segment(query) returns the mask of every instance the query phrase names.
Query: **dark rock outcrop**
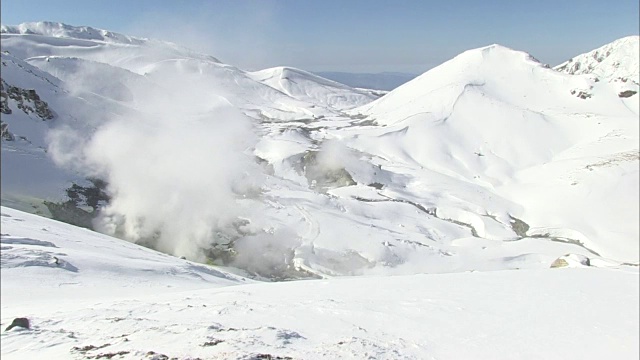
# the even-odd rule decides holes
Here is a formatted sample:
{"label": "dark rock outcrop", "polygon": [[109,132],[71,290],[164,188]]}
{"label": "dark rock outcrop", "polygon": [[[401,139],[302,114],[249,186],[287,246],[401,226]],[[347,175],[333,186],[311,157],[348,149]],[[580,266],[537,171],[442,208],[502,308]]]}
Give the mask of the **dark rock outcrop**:
{"label": "dark rock outcrop", "polygon": [[31,328],[30,327],[30,323],[28,319],[26,318],[15,318],[11,324],[7,327],[5,331],[8,331],[15,327],[21,327],[27,329]]}
{"label": "dark rock outcrop", "polygon": [[0,138],[7,141],[13,141],[15,140],[15,136],[10,132],[8,128],[8,124],[0,121]]}
{"label": "dark rock outcrop", "polygon": [[0,111],[5,114],[11,114],[12,112],[8,104],[8,99],[11,99],[17,102],[17,107],[25,113],[27,114],[34,113],[43,120],[50,120],[54,118],[54,114],[50,109],[47,102],[43,101],[34,89],[25,89],[7,84],[3,79],[0,86]]}

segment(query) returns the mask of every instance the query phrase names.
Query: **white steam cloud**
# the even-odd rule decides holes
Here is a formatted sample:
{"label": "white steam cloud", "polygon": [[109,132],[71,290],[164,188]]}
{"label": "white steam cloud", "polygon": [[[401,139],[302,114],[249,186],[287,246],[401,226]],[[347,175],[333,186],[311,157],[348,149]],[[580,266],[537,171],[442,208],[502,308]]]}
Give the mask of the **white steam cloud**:
{"label": "white steam cloud", "polygon": [[172,72],[163,67],[162,76],[148,76],[157,86],[149,86],[149,82],[129,87],[135,101],[135,108],[124,114],[115,115],[91,134],[62,127],[51,133],[49,150],[54,160],[63,165],[75,167],[88,176],[95,176],[107,181],[112,200],[95,225],[98,230],[152,246],[161,251],[199,261],[205,260],[203,250],[215,243],[218,229],[228,227],[242,213],[237,202],[238,192],[252,187],[259,179],[255,166],[247,150],[256,142],[250,119],[217,95],[222,92],[213,85],[215,79],[182,71],[177,65]]}

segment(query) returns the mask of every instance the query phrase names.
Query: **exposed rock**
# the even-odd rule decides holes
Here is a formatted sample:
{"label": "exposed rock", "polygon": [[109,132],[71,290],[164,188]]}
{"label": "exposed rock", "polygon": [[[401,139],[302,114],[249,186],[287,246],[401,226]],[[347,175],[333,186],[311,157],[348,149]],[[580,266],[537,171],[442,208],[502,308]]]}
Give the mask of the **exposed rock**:
{"label": "exposed rock", "polygon": [[636,91],[631,90],[628,90],[621,92],[617,95],[621,98],[627,98],[632,96],[636,94],[638,92]]}
{"label": "exposed rock", "polygon": [[573,267],[590,266],[590,259],[584,255],[574,254],[567,254],[560,257],[553,262],[550,267],[553,268],[569,267]]}
{"label": "exposed rock", "polygon": [[509,215],[510,219],[511,226],[516,235],[520,237],[526,237],[527,235],[527,231],[530,229],[529,225],[520,219],[516,218],[512,216],[510,216]]}
{"label": "exposed rock", "polygon": [[28,319],[26,318],[15,318],[11,324],[7,327],[5,331],[8,331],[15,327],[21,327],[27,329],[31,328],[30,327],[30,323]]}
{"label": "exposed rock", "polygon": [[12,112],[8,105],[8,96],[4,90],[5,90],[4,81],[0,81],[0,112],[4,114],[11,114]]}
{"label": "exposed rock", "polygon": [[575,90],[575,89],[570,91],[571,94],[576,96],[582,99],[587,99],[592,97],[592,94],[589,93],[585,91],[579,90]]}

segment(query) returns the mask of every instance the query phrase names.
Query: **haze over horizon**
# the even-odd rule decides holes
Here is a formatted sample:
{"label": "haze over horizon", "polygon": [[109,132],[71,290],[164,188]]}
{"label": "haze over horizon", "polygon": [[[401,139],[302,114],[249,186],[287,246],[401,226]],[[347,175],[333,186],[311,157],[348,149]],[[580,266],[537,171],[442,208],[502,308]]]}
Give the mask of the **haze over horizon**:
{"label": "haze over horizon", "polygon": [[34,0],[27,3],[15,0],[2,1],[1,21],[4,26],[34,21],[54,21],[76,26],[90,26],[131,35],[170,41],[210,54],[229,64],[248,70],[257,70],[277,66],[291,66],[315,72],[329,71],[362,73],[395,72],[419,74],[467,50],[495,43],[530,53],[544,63],[556,65],[578,54],[586,52],[622,37],[639,34],[638,2],[626,0],[609,3],[594,1],[570,1],[558,4],[547,1],[532,3],[497,1],[486,3],[463,1],[452,3],[438,3],[419,1],[406,1],[401,4],[384,1],[330,1],[316,2],[274,1],[222,1],[158,2],[145,0],[132,3],[118,0],[109,2],[55,1]]}

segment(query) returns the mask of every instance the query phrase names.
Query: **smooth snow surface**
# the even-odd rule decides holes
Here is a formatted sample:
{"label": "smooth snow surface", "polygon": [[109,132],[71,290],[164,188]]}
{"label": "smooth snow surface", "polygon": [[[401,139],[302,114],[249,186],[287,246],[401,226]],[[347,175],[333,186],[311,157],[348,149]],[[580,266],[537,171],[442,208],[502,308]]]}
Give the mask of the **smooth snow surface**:
{"label": "smooth snow surface", "polygon": [[2,290],[2,328],[7,327],[15,317],[29,317],[31,330],[17,328],[2,332],[2,359],[48,358],[52,359],[85,358],[120,353],[122,359],[202,358],[259,359],[265,356],[298,359],[489,359],[638,358],[638,268],[599,269],[593,268],[527,270],[382,277],[361,277],[258,284],[223,271],[165,255],[116,239],[11,209],[2,207],[1,270]]}

